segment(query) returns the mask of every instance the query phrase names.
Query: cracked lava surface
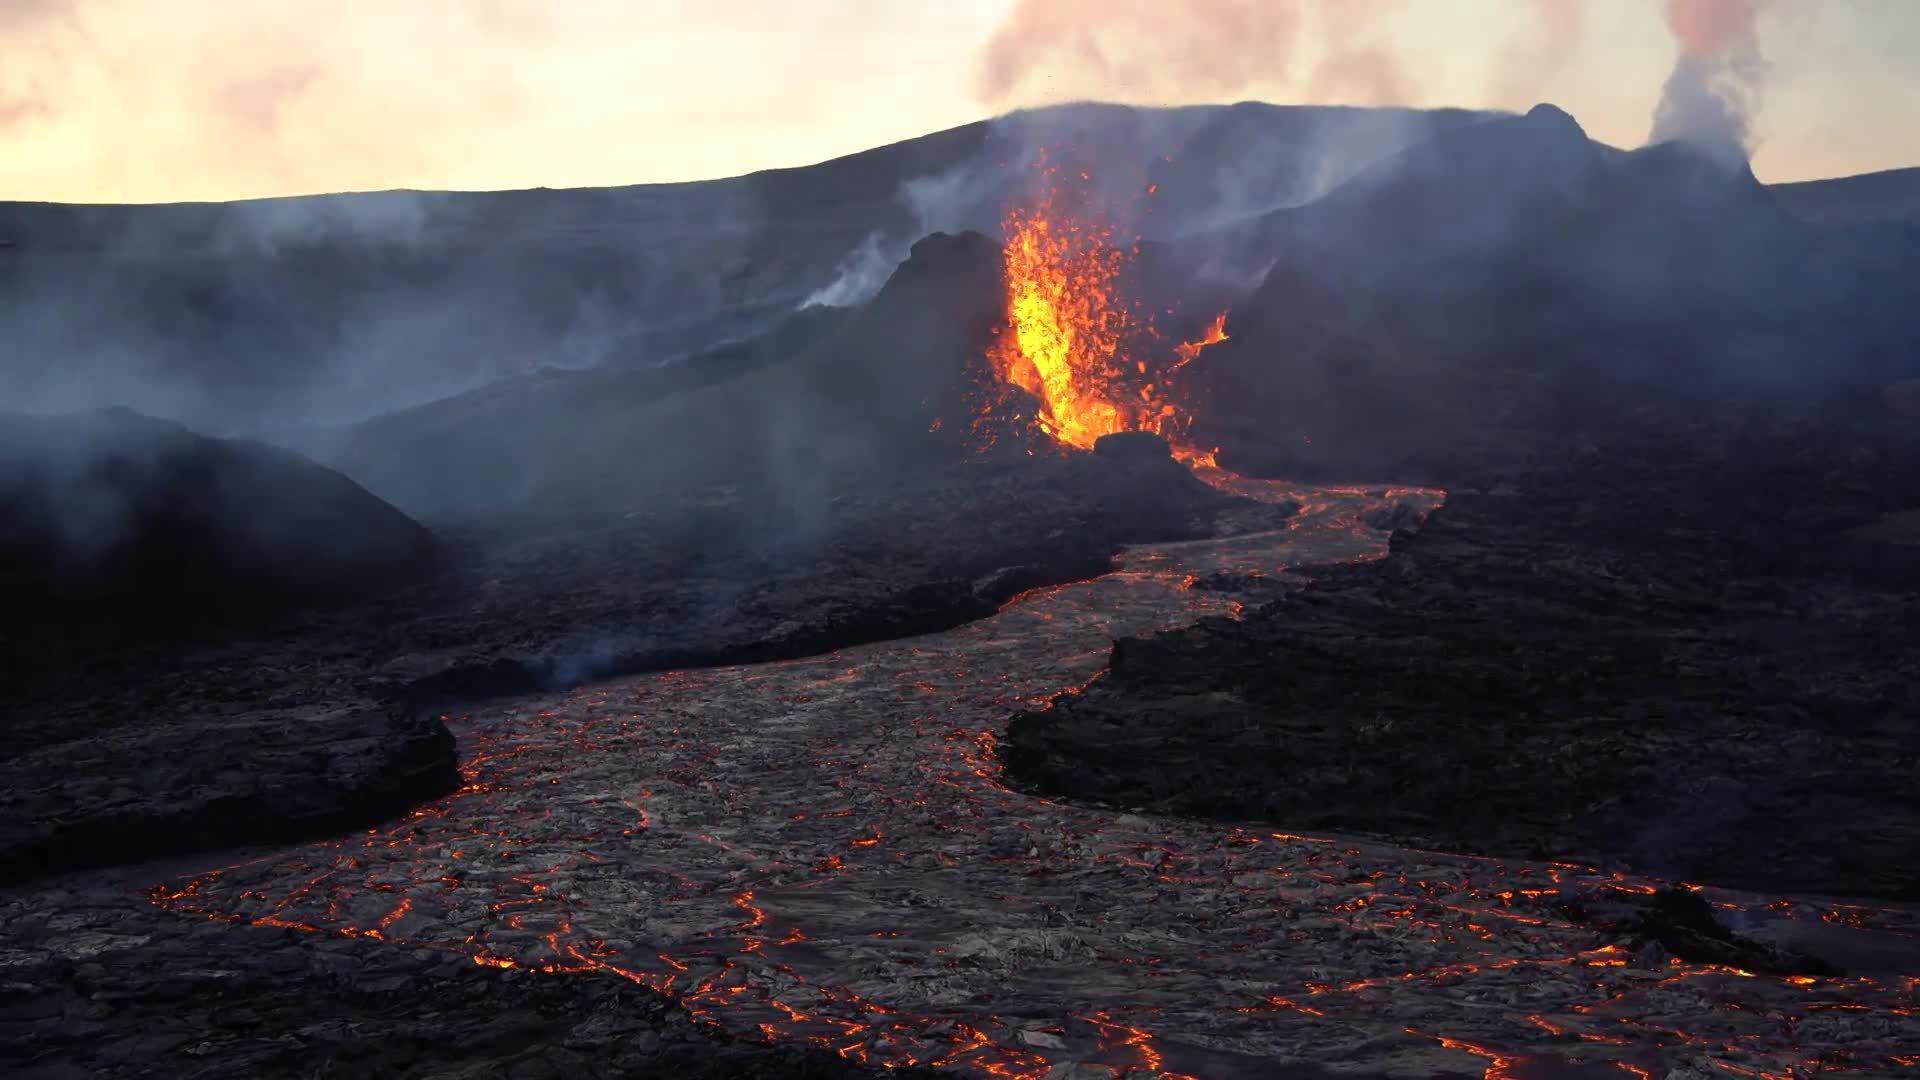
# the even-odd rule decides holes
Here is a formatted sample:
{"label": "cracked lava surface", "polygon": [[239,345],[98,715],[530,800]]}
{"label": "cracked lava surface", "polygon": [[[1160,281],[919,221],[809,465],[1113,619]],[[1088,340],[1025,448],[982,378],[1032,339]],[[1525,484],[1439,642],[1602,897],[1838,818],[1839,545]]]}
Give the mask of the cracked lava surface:
{"label": "cracked lava surface", "polygon": [[[1132,551],[1104,578],[1026,593],[993,617],[953,631],[784,663],[636,676],[544,698],[500,702],[452,722],[463,746],[465,786],[392,827],[264,857],[155,887],[155,904],[182,913],[457,950],[483,965],[620,976],[673,996],[697,1017],[743,1037],[807,1042],[874,1065],[928,1064],[993,1076],[1272,1076],[1279,1067],[1306,1074],[1544,1076],[1773,1076],[1900,1073],[1920,1064],[1920,979],[1883,972],[1838,978],[1756,976],[1633,950],[1555,915],[1554,901],[1653,889],[1649,881],[1589,867],[1481,858],[1057,803],[1003,786],[992,749],[1008,716],[1098,677],[1112,641],[1238,611],[1232,594],[1193,586],[1196,574],[1269,575],[1381,554],[1384,536],[1359,524],[1364,511],[1427,492],[1298,488],[1238,481],[1242,493],[1306,503],[1287,530]],[[1707,890],[1736,926],[1806,924],[1823,932],[1911,948],[1920,925],[1912,912]]]}

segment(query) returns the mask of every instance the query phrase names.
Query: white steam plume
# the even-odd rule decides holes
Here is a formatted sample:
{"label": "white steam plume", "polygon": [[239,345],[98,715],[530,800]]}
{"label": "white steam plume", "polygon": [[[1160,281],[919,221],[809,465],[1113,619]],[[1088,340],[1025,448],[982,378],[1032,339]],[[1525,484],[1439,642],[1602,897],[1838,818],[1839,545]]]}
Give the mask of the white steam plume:
{"label": "white steam plume", "polygon": [[1697,146],[1732,166],[1746,163],[1752,147],[1752,123],[1767,70],[1758,40],[1757,22],[1768,0],[1667,0],[1666,17],[1678,43],[1678,55],[1655,112],[1650,142],[1683,141]]}

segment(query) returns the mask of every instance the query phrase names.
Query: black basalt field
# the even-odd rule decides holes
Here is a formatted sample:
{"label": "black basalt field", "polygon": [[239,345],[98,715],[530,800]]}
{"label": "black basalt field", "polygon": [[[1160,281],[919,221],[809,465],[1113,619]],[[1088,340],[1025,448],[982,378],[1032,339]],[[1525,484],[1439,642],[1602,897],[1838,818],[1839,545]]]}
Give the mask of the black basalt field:
{"label": "black basalt field", "polygon": [[1717,146],[1606,147],[1567,113],[1283,108],[1254,104],[1159,111],[1087,104],[1029,111],[805,168],[688,185],[145,207],[0,206],[0,323],[33,351],[0,364],[0,1069],[12,1077],[833,1077],[946,1074],[1042,1080],[1274,1077],[1881,1077],[1920,1066],[1920,382],[1920,188],[1912,172],[1771,187]]}

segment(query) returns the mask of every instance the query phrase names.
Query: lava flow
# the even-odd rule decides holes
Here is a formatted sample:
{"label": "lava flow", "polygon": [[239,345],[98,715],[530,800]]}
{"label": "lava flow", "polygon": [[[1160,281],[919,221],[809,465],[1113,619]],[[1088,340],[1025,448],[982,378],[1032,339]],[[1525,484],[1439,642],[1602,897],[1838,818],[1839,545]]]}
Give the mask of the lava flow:
{"label": "lava flow", "polygon": [[[1127,431],[1147,431],[1167,437],[1179,459],[1195,465],[1212,465],[1215,454],[1187,443],[1193,413],[1178,403],[1169,379],[1210,345],[1226,340],[1226,312],[1221,312],[1198,340],[1176,344],[1171,366],[1158,357],[1131,358],[1129,352],[1159,338],[1149,319],[1138,318],[1121,296],[1120,282],[1129,257],[1138,250],[1115,245],[1111,228],[1065,210],[1055,180],[1058,168],[1046,165],[1042,172],[1046,192],[1030,207],[1014,206],[1003,223],[1006,324],[988,355],[992,374],[1005,386],[1016,387],[1037,402],[1032,424],[1044,435],[1066,446],[1089,450],[1101,436]],[[1007,396],[988,394],[987,414],[1006,409]]]}
{"label": "lava flow", "polygon": [[[457,722],[467,784],[397,825],[204,873],[153,890],[161,908],[296,933],[353,938],[361,948],[444,948],[510,978],[622,978],[667,994],[694,1016],[738,1037],[807,1045],[872,1065],[926,1064],[986,1076],[1265,1077],[1318,1066],[1356,1075],[1802,1076],[1811,1071],[1882,1075],[1920,1047],[1920,979],[1760,977],[1624,947],[1563,915],[1595,898],[1650,890],[1650,883],[1583,866],[1477,858],[1056,802],[1006,787],[993,749],[1008,716],[1098,678],[1115,639],[1233,614],[1235,597],[1195,584],[1262,574],[1284,588],[1290,569],[1376,556],[1384,538],[1358,519],[1389,500],[1432,504],[1431,493],[1324,489],[1298,492],[1242,480],[1243,490],[1305,503],[1286,530],[1132,551],[1119,571],[1091,581],[1032,591],[991,617],[950,631],[782,663],[636,676],[561,695],[499,703]],[[1910,913],[1793,902],[1707,890],[1728,915],[1911,947],[1918,923]]]}

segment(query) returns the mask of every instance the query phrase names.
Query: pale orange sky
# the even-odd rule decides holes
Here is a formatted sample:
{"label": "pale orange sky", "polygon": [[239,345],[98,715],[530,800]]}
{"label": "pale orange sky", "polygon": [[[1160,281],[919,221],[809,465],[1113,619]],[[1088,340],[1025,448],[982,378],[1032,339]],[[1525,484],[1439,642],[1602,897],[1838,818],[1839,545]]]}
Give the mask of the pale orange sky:
{"label": "pale orange sky", "polygon": [[[471,189],[604,185],[705,178],[816,161],[977,119],[999,110],[977,94],[978,54],[1013,0],[789,0],[0,0],[0,200],[169,201],[401,187]],[[1089,83],[1068,73],[1026,84],[1012,105],[1080,95],[1166,105],[1210,98],[1522,108],[1544,99],[1566,106],[1596,138],[1627,147],[1642,143],[1675,49],[1657,0],[1347,0],[1308,5],[1292,56],[1233,55],[1237,90],[1218,92],[1222,51],[1249,48],[1194,27],[1193,69],[1161,61],[1140,77]],[[1777,0],[1760,27],[1770,72],[1756,121],[1755,171],[1771,182],[1920,164],[1920,0]],[[1315,60],[1344,51],[1391,57],[1391,69],[1367,78],[1329,78]],[[1261,0],[1157,1],[1151,18],[1164,27],[1167,14]],[[1575,12],[1578,34],[1567,34],[1554,13]],[[1117,11],[1148,0],[1108,0]]]}

